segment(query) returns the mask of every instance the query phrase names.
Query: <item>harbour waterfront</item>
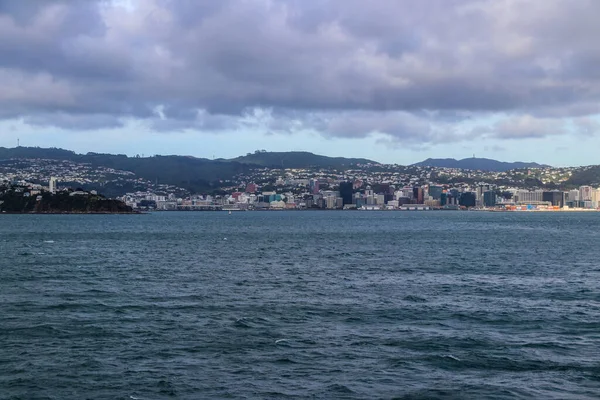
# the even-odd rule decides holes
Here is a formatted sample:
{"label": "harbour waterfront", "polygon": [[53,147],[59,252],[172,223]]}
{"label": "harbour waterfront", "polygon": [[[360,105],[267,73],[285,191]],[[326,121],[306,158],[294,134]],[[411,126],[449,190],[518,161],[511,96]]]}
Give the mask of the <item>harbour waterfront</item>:
{"label": "harbour waterfront", "polygon": [[600,213],[552,213],[416,212],[378,213],[343,211],[257,213],[156,213],[140,215],[0,215],[0,399],[73,398],[150,399],[169,398],[394,398],[593,399],[600,391],[600,249],[596,244],[600,227]]}

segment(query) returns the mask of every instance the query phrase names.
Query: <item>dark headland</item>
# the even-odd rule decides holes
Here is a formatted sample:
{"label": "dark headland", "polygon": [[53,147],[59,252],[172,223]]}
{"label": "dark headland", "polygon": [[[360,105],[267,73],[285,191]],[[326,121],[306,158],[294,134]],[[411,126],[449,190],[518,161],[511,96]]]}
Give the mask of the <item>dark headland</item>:
{"label": "dark headland", "polygon": [[79,190],[66,190],[54,193],[48,191],[20,186],[0,186],[0,212],[5,213],[61,214],[65,213],[82,214],[128,214],[135,213],[130,206],[119,200],[115,199],[109,199],[100,194]]}

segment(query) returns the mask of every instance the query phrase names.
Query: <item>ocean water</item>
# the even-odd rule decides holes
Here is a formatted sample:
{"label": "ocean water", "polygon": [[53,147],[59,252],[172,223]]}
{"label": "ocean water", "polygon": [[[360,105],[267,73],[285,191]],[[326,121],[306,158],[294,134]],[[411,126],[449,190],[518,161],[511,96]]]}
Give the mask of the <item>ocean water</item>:
{"label": "ocean water", "polygon": [[596,399],[600,394],[600,213],[375,212],[306,212],[186,212],[134,215],[0,215],[0,399],[307,399]]}

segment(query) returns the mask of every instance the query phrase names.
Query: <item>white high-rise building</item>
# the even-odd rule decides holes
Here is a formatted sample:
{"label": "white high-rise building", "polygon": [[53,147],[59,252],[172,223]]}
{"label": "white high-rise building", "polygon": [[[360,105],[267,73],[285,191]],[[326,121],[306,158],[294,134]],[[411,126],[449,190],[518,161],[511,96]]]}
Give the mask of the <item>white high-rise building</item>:
{"label": "white high-rise building", "polygon": [[49,191],[53,194],[55,194],[57,190],[57,178],[55,177],[51,177],[49,181]]}

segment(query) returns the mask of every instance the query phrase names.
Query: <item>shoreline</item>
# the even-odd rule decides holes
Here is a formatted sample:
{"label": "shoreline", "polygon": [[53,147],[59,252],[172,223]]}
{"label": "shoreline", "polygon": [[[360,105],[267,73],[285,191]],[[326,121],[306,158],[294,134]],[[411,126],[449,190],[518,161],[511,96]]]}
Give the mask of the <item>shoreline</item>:
{"label": "shoreline", "polygon": [[277,209],[245,210],[241,209],[233,210],[145,210],[126,212],[88,212],[68,211],[62,212],[58,211],[50,212],[24,212],[2,211],[0,215],[97,215],[144,215],[154,213],[170,213],[211,212],[223,213],[258,212],[334,212],[359,212],[363,213],[382,212],[391,212],[416,213],[437,211],[450,212],[479,212],[502,213],[572,213],[581,212],[585,213],[596,212],[600,212],[600,209],[567,209],[549,210],[541,209],[519,210],[487,209],[473,209],[411,209],[407,210],[403,209],[382,209],[376,210],[344,209]]}
{"label": "shoreline", "polygon": [[227,213],[252,212],[283,212],[287,211],[292,212],[304,212],[308,211],[321,212],[333,211],[338,212],[342,211],[361,212],[426,212],[433,211],[456,212],[487,212],[510,213],[527,213],[536,212],[553,213],[576,212],[600,212],[600,209],[569,209],[547,210],[543,209],[519,210],[487,209],[477,209],[473,208],[469,209],[449,209],[436,208],[432,209],[407,209],[384,209],[372,210],[350,209],[271,209],[249,210],[240,209],[232,210],[210,210],[206,209],[188,210],[154,210],[142,211],[145,213],[164,213],[162,212],[170,213],[183,212],[187,213],[192,212],[223,212]]}
{"label": "shoreline", "polygon": [[9,215],[135,215],[148,214],[148,212],[137,211],[129,212],[17,212],[1,211],[0,215],[4,214]]}

